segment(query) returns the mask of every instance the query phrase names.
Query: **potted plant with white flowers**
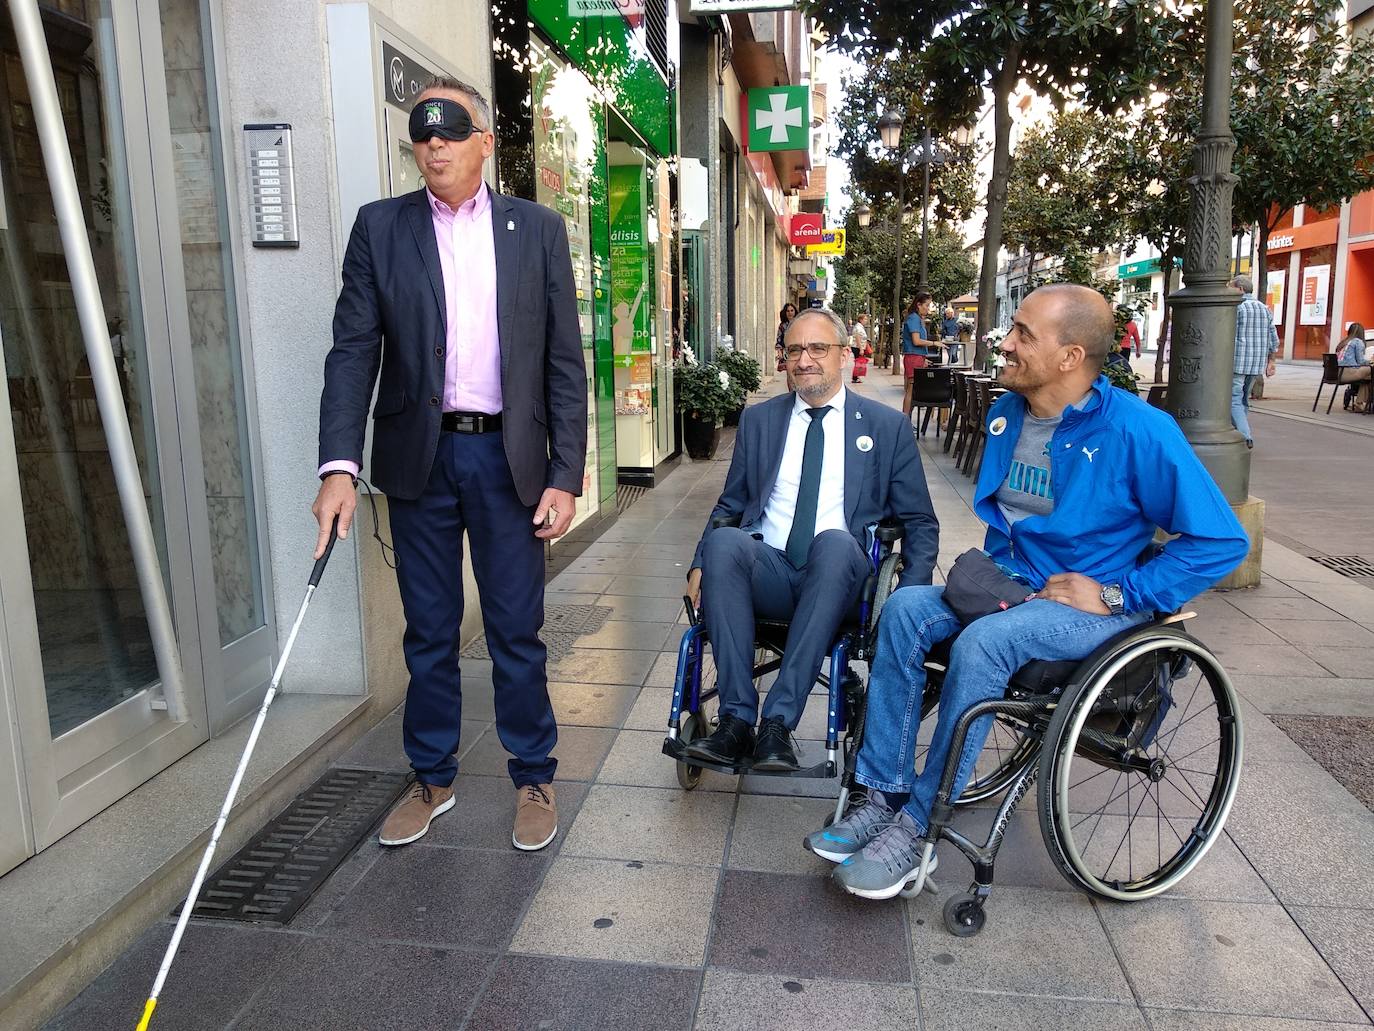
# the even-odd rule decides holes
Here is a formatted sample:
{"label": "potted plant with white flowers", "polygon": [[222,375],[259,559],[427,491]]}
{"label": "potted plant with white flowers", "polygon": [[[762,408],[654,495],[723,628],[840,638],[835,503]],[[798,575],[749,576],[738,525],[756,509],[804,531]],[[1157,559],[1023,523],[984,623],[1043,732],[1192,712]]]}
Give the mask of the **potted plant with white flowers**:
{"label": "potted plant with white flowers", "polygon": [[1000,375],[1000,371],[1007,363],[1000,344],[1007,334],[1008,329],[999,327],[991,330],[982,336],[982,341],[986,348],[986,356],[985,366],[990,375],[996,380]]}
{"label": "potted plant with white flowers", "polygon": [[678,363],[674,368],[674,383],[676,406],[683,416],[683,443],[690,457],[696,460],[710,460],[714,455],[725,416],[737,405],[737,395],[729,373],[713,363],[692,364]]}

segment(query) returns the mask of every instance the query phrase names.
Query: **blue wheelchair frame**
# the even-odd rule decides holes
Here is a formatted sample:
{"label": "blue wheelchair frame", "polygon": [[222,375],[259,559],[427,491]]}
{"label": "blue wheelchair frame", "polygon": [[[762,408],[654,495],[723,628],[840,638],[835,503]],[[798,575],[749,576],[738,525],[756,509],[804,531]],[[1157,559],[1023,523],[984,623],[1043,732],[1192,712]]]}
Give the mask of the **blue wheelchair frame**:
{"label": "blue wheelchair frame", "polygon": [[[718,695],[718,688],[702,689],[703,654],[707,640],[706,629],[689,596],[683,598],[690,624],[679,643],[677,668],[663,753],[685,765],[730,774],[750,773],[756,776],[827,778],[838,774],[840,741],[847,727],[845,688],[854,676],[848,667],[851,659],[867,660],[872,652],[871,614],[884,561],[894,554],[892,546],[902,536],[900,527],[881,523],[875,530],[868,555],[873,570],[861,593],[857,625],[844,627],[830,649],[828,671],[817,679],[828,688],[825,761],[796,771],[753,771],[747,762],[736,766],[717,764],[685,755],[687,743],[681,736],[683,713],[699,713],[703,704]],[[781,667],[781,648],[764,644],[775,656],[752,670],[756,678]],[[758,621],[755,626],[775,629],[786,635],[786,623],[774,621]]]}

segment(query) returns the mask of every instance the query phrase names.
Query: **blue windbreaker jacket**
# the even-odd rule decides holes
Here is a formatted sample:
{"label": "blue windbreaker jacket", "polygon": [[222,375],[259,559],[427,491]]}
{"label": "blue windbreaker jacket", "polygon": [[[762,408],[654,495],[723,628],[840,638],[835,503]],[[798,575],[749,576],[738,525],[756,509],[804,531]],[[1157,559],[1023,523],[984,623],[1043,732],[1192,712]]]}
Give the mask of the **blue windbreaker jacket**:
{"label": "blue windbreaker jacket", "polygon": [[[1050,475],[1054,509],[1048,516],[1029,516],[1009,526],[994,497],[1007,475],[1026,412],[1026,401],[1013,391],[1000,398],[989,411],[986,448],[975,496],[975,513],[988,525],[984,549],[997,561],[1039,590],[1051,574],[1076,571],[1104,584],[1121,584],[1126,612],[1172,611],[1229,574],[1247,554],[1250,542],[1222,494],[1185,439],[1173,418],[1099,376],[1084,409],[1068,407],[1050,442]],[[1176,536],[1149,562],[1137,565],[1157,527]]]}

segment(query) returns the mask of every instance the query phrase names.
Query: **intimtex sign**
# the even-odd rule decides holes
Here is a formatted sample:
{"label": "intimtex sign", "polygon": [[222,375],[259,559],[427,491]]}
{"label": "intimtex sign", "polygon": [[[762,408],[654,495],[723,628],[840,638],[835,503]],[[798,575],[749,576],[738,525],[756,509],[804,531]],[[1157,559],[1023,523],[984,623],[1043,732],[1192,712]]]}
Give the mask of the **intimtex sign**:
{"label": "intimtex sign", "polygon": [[800,213],[791,215],[789,242],[794,245],[804,246],[822,243],[824,214],[804,214]]}

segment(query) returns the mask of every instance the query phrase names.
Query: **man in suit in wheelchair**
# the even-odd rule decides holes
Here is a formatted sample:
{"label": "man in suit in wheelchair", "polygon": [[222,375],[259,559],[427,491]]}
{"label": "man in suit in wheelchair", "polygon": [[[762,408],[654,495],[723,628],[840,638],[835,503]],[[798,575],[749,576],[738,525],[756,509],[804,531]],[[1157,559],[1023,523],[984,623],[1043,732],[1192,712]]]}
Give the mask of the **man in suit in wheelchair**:
{"label": "man in suit in wheelchair", "polygon": [[[974,510],[987,525],[984,549],[1005,572],[1024,584],[1032,599],[962,625],[937,586],[897,590],[883,607],[867,696],[866,729],[854,772],[858,784],[843,819],[808,836],[805,848],[838,864],[832,875],[845,890],[865,898],[889,898],[899,893],[919,865],[934,802],[959,716],[975,703],[1002,696],[1012,675],[1029,661],[1082,659],[1104,642],[1158,612],[1170,612],[1229,573],[1246,555],[1250,542],[1227,503],[1169,415],[1110,385],[1100,372],[1115,335],[1111,309],[1096,290],[1058,283],[1037,289],[1024,300],[1002,345],[1007,362],[1000,381],[1011,389],[988,412],[988,442],[975,494]],[[932,647],[955,636],[925,767],[916,778],[914,756],[926,676],[924,660]],[[974,721],[958,759],[952,799],[967,785],[994,718],[990,715]],[[1136,563],[1158,527],[1176,536],[1149,560]]]}
{"label": "man in suit in wheelchair", "polygon": [[[687,746],[688,756],[733,767],[751,758],[753,769],[779,771],[799,769],[791,739],[824,655],[829,651],[843,620],[854,610],[872,569],[868,554],[877,523],[887,518],[904,527],[902,584],[930,584],[938,548],[938,528],[910,423],[898,411],[845,389],[841,373],[847,342],[844,323],[829,309],[804,309],[785,331],[785,360],[794,390],[743,411],[726,484],[696,550],[687,584],[693,602],[704,596],[704,618],[716,666],[721,718],[714,733]],[[752,677],[756,617],[790,622],[776,683],[768,691],[756,740],[754,728],[760,702]]]}

